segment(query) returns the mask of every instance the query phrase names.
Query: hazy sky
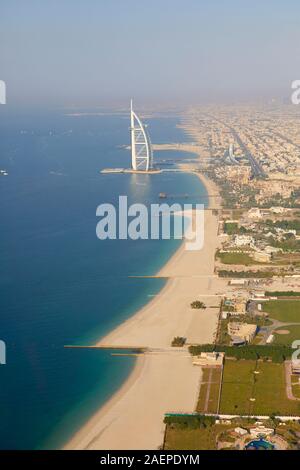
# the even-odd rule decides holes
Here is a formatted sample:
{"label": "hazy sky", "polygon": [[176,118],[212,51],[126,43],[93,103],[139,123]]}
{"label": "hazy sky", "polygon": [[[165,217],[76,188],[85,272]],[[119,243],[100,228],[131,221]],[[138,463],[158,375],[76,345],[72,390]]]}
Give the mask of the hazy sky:
{"label": "hazy sky", "polygon": [[207,99],[211,101],[229,98],[244,98],[258,96],[289,96],[291,81],[300,78],[300,0],[83,0],[0,0],[0,78],[6,82],[8,103],[16,104],[23,103],[66,105],[98,105],[127,100],[133,95],[140,101],[166,102],[173,100],[180,102]]}

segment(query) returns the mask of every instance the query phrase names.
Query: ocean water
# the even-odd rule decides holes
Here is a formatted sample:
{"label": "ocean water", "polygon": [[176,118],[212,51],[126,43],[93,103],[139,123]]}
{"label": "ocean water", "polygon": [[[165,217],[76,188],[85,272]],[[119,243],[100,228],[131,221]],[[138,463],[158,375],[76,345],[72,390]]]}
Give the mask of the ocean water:
{"label": "ocean water", "polygon": [[[148,205],[153,202],[161,202],[158,196],[161,191],[172,195],[172,202],[207,202],[206,190],[198,179],[192,175],[166,173],[157,175],[100,175],[99,170],[105,167],[129,167],[130,155],[125,146],[129,144],[128,117],[121,115],[68,116],[60,112],[4,112],[2,106],[0,118],[0,168],[8,171],[9,177],[0,177],[0,338],[7,343],[7,365],[0,365],[0,449],[59,448],[121,385],[134,365],[134,357],[111,356],[110,351],[63,348],[67,344],[91,344],[132,314],[162,288],[164,281],[157,279],[132,279],[127,276],[154,274],[169,258],[179,245],[178,240],[98,240],[96,236],[96,206],[105,202],[117,204],[119,195],[127,195],[129,203],[142,202]],[[152,141],[156,143],[189,141],[188,137],[177,126],[179,118],[164,118],[148,119]],[[181,153],[180,159],[193,157],[189,154]],[[173,153],[168,158],[177,159],[178,155]]]}

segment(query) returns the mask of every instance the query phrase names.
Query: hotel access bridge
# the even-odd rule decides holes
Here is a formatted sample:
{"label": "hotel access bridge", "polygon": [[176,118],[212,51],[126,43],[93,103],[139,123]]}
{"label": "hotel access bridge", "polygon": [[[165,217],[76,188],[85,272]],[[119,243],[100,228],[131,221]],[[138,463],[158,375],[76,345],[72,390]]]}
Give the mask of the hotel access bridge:
{"label": "hotel access bridge", "polygon": [[130,111],[131,123],[130,131],[131,129],[131,145],[132,165],[132,169],[136,171],[146,171],[150,170],[153,166],[153,152],[151,142],[145,124],[144,126],[137,114],[134,112],[133,108],[132,99]]}

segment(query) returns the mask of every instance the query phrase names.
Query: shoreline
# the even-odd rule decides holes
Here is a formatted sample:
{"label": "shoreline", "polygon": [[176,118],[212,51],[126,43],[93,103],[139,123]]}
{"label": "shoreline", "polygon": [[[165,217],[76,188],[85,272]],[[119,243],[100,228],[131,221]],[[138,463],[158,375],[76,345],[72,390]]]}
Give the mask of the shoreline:
{"label": "shoreline", "polygon": [[220,209],[221,207],[221,198],[219,189],[216,183],[205,175],[201,173],[197,173],[193,172],[200,180],[204,185],[205,186],[208,193],[208,196],[211,192],[214,196],[209,196],[209,200],[208,208],[213,209],[211,208]]}
{"label": "shoreline", "polygon": [[[73,436],[61,449],[68,450],[77,450],[77,446],[81,450],[88,450],[89,446],[89,443],[84,447],[81,445],[83,437],[80,432],[84,429],[85,436],[89,436],[89,433],[93,431],[94,428],[104,415],[105,416],[106,412],[114,406],[127,392],[134,384],[138,378],[142,371],[144,364],[144,357],[142,354],[136,358],[134,365],[130,373],[119,389],[114,393],[84,425]],[[90,444],[93,440],[91,438]]]}
{"label": "shoreline", "polygon": [[[138,357],[127,379],[106,403],[80,428],[63,448],[68,449],[156,449],[161,445],[164,427],[163,416],[166,411],[173,411],[169,407],[173,403],[174,409],[182,409],[186,411],[194,411],[197,401],[199,385],[202,373],[201,368],[195,368],[192,364],[186,347],[179,349],[170,347],[171,339],[182,331],[193,339],[194,330],[202,333],[198,339],[203,342],[210,342],[213,338],[217,317],[212,307],[206,309],[205,319],[199,320],[199,313],[192,312],[186,300],[178,298],[185,295],[192,301],[202,283],[203,294],[207,291],[208,277],[213,277],[214,249],[210,251],[213,258],[208,260],[209,269],[204,270],[202,281],[199,275],[199,263],[194,263],[195,257],[194,252],[186,252],[184,241],[163,267],[158,271],[157,276],[168,277],[167,283],[158,294],[130,317],[97,342],[98,346],[109,345],[113,347],[124,345],[133,347],[138,344],[151,348],[163,348],[165,352],[145,354]],[[125,415],[130,408],[133,416],[137,408],[143,411],[145,403],[151,411],[145,423],[152,432],[139,442],[139,420]],[[216,196],[209,200],[206,216],[205,232],[206,244],[213,236],[216,226],[209,207],[216,207]],[[216,184],[202,174],[191,171],[204,185],[208,194],[216,192]],[[165,377],[169,374],[164,390],[165,404],[161,396],[155,399],[155,395],[162,387]],[[203,248],[197,253],[200,263],[204,264],[206,252]],[[174,312],[178,301],[187,312],[178,311],[172,317],[172,301]],[[183,378],[170,374],[170,370],[175,370],[181,367]],[[132,429],[137,424],[136,433],[134,439],[126,433],[126,429]],[[142,398],[153,387],[153,393],[148,397]],[[177,390],[181,385],[182,393]]]}

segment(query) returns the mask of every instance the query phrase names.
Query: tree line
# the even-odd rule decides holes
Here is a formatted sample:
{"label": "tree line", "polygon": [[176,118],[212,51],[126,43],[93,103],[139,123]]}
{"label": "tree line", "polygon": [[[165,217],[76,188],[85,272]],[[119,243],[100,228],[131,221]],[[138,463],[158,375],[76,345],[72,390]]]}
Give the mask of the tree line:
{"label": "tree line", "polygon": [[164,423],[171,426],[174,425],[178,428],[183,429],[187,428],[194,429],[205,428],[214,424],[215,424],[215,417],[202,415],[198,414],[190,414],[192,415],[184,414],[175,414],[173,415],[166,415],[164,419]]}
{"label": "tree line", "polygon": [[290,358],[294,350],[290,347],[285,345],[247,345],[239,347],[220,345],[207,344],[205,345],[193,345],[189,347],[189,350],[192,355],[200,355],[201,352],[224,352],[227,357],[231,357],[235,358],[239,360],[241,359],[256,360],[260,359],[267,360],[271,360],[276,363],[281,363]]}

